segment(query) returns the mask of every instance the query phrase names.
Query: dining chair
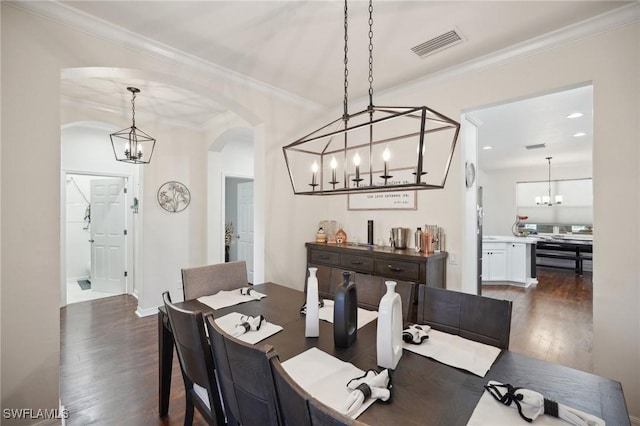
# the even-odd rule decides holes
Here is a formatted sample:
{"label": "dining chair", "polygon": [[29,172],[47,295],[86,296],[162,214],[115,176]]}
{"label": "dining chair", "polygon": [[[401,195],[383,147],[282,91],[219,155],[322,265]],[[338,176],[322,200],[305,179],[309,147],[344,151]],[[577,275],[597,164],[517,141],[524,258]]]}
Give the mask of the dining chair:
{"label": "dining chair", "polygon": [[[381,276],[351,272],[351,278],[354,282],[356,286],[358,298],[358,306],[365,309],[372,310],[378,310],[380,300],[386,292],[386,288],[385,281],[392,280]],[[333,299],[336,287],[342,283],[344,269],[324,266],[317,266],[318,270],[316,273],[318,280],[319,292],[319,296],[325,298]],[[400,296],[402,301],[403,315],[404,322],[415,322],[416,318],[417,288],[416,283],[413,282],[394,280],[397,284],[395,290]]]}
{"label": "dining chair", "polygon": [[365,426],[366,424],[343,414],[335,410],[312,397],[308,400],[308,404],[311,421],[311,426]]}
{"label": "dining chair", "polygon": [[225,424],[225,417],[215,377],[214,364],[205,332],[202,313],[198,311],[189,311],[178,308],[171,301],[169,292],[163,292],[163,298],[173,335],[184,382],[185,390],[186,404],[184,426],[193,425],[194,407],[200,412],[209,425],[221,426]]}
{"label": "dining chair", "polygon": [[270,360],[276,393],[276,397],[282,426],[312,426],[308,406],[308,401],[311,396],[296,382],[291,377],[286,371],[280,362],[278,357],[272,357]]}
{"label": "dining chair", "polygon": [[246,265],[246,261],[236,261],[197,267],[182,269],[182,277],[184,300],[196,299],[202,296],[211,295],[223,290],[231,290],[247,286],[248,282]]}
{"label": "dining chair", "polygon": [[467,339],[494,346],[505,350],[509,348],[512,307],[512,302],[507,300],[500,300],[492,298],[449,290],[429,287],[421,283],[419,287],[419,298],[417,316],[417,323],[430,325],[433,329],[457,335]]}
{"label": "dining chair", "polygon": [[246,426],[279,426],[279,421],[275,390],[270,364],[270,358],[278,356],[271,345],[251,345],[233,337],[222,330],[216,323],[212,314],[208,314],[204,318],[209,335],[211,351],[217,367],[216,371],[226,411],[228,423]]}

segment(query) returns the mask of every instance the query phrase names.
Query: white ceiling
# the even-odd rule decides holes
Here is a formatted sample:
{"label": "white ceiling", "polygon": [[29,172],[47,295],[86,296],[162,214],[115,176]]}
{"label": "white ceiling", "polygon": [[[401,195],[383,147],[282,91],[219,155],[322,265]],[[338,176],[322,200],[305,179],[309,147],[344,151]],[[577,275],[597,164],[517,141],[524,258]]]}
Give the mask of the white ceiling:
{"label": "white ceiling", "polygon": [[[547,166],[546,157],[552,156],[552,164],[563,165],[574,163],[591,164],[592,160],[593,134],[593,92],[592,85],[581,87],[477,110],[470,113],[482,122],[478,129],[478,165],[484,170],[489,170],[535,166]],[[543,148],[526,150],[525,146],[544,144]],[[580,113],[584,115],[576,118],[567,118],[572,113]]]}
{"label": "white ceiling", "polygon": [[[120,32],[123,40],[139,39],[142,45],[170,49],[241,75],[324,108],[332,108],[341,105],[343,94],[344,2],[331,0],[249,1],[79,1],[43,2],[13,2],[18,6],[76,26],[79,18],[87,23],[83,30],[108,27],[113,33]],[[374,103],[375,93],[439,73],[489,54],[589,19],[634,2],[630,1],[430,1],[375,0],[373,6]],[[166,122],[203,128],[225,110],[215,100],[155,81],[137,81],[129,77],[76,75],[64,78],[62,88],[63,99],[105,111],[121,111],[123,117],[130,117],[130,94],[125,87],[134,84],[143,90],[136,100],[137,116],[152,113]],[[368,88],[368,1],[349,1],[349,99],[366,96]],[[463,36],[464,42],[424,58],[417,57],[410,49],[414,46],[455,27]],[[550,107],[543,107],[536,117],[539,123],[552,123],[551,119],[542,115]],[[514,128],[528,126],[531,116],[524,114],[526,121],[520,124],[514,118],[511,122]]]}

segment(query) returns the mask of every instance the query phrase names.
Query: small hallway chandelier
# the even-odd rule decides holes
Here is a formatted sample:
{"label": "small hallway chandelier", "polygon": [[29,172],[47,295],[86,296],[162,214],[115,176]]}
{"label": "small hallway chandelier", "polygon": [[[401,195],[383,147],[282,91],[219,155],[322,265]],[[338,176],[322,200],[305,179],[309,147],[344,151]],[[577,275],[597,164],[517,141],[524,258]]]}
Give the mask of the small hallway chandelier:
{"label": "small hallway chandelier", "polygon": [[[447,177],[460,127],[459,123],[426,106],[406,107],[373,105],[373,11],[372,0],[369,1],[368,36],[369,40],[368,83],[369,106],[364,110],[351,115],[348,111],[348,3],[344,1],[344,92],[342,116],[284,147],[283,151],[294,194],[313,195],[324,195],[363,192],[376,193],[380,192],[443,188]],[[395,194],[371,194],[370,197],[389,197],[400,196]]]}
{"label": "small hallway chandelier", "polygon": [[547,195],[543,196],[536,196],[535,199],[536,205],[543,205],[552,206],[558,204],[562,204],[563,200],[562,195],[555,195],[554,202],[552,202],[551,191],[551,161],[552,157],[545,157],[548,162],[548,191]]}
{"label": "small hallway chandelier", "polygon": [[110,135],[112,145],[117,162],[119,161],[136,164],[146,164],[150,163],[156,140],[146,133],[136,127],[135,118],[135,98],[140,89],[133,87],[127,87],[127,90],[132,93],[132,126],[117,132]]}

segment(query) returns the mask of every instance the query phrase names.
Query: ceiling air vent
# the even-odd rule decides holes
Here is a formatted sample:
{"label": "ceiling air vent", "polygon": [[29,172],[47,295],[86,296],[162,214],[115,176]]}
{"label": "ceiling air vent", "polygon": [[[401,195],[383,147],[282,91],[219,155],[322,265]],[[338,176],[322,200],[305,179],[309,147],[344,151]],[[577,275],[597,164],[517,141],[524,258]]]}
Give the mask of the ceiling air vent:
{"label": "ceiling air vent", "polygon": [[417,55],[422,58],[444,49],[457,44],[463,41],[461,34],[455,29],[446,32],[420,44],[410,49]]}
{"label": "ceiling air vent", "polygon": [[535,149],[539,149],[544,148],[547,146],[543,143],[539,143],[541,144],[534,144],[525,146],[526,149],[528,150]]}

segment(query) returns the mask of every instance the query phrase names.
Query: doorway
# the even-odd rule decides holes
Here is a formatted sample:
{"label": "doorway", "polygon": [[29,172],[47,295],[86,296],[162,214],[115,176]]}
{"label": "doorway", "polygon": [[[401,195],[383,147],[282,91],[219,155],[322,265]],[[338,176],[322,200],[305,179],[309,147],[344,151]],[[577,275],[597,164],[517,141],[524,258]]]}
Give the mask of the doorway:
{"label": "doorway", "polygon": [[245,261],[247,265],[247,274],[249,282],[253,284],[253,272],[254,220],[254,214],[253,179],[244,177],[225,176],[225,221],[225,262],[236,261]]}
{"label": "doorway", "polygon": [[127,293],[125,272],[127,263],[126,248],[126,193],[127,179],[123,177],[85,174],[65,174],[65,210],[66,304],[74,303]]}

